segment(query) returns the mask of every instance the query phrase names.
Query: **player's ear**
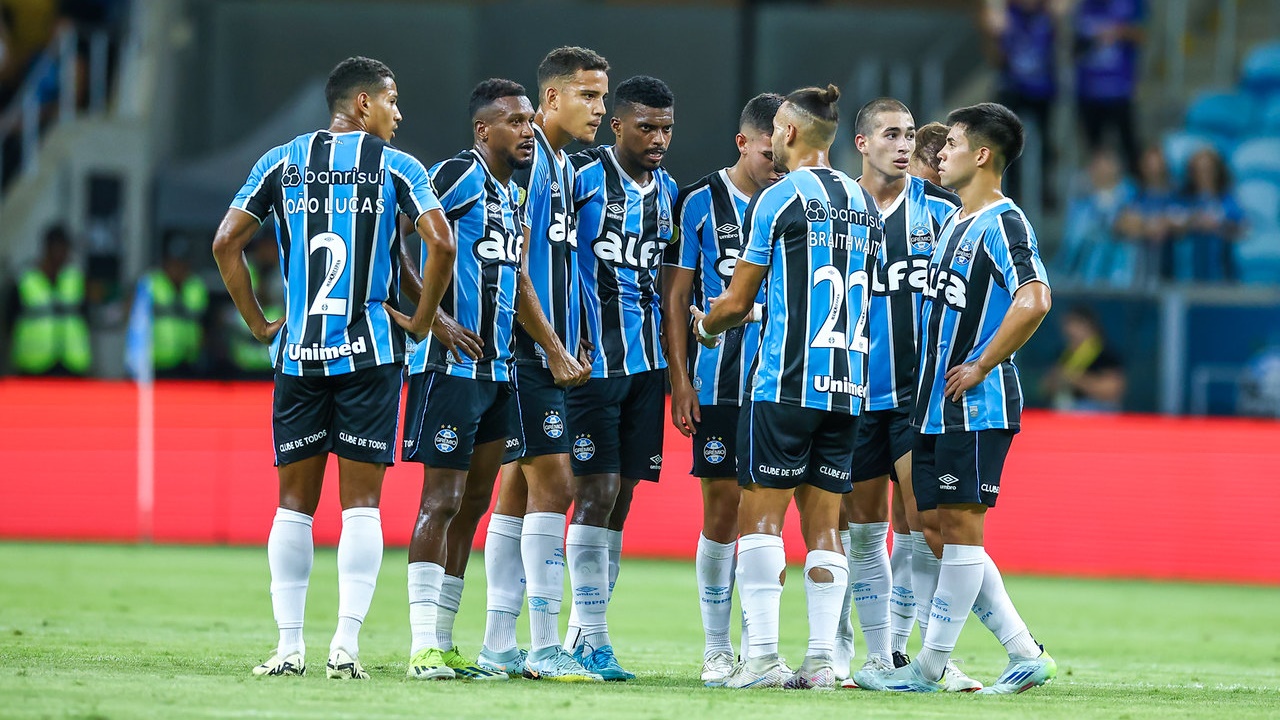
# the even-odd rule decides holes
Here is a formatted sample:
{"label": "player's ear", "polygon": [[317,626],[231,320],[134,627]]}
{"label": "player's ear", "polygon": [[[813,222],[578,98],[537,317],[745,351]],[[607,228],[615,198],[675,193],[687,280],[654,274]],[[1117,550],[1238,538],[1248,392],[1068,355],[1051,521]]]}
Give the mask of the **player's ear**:
{"label": "player's ear", "polygon": [[359,92],[355,99],[355,103],[356,109],[360,116],[364,116],[369,114],[370,106],[370,97],[368,93],[364,92]]}
{"label": "player's ear", "polygon": [[784,136],[785,144],[794,144],[798,137],[799,132],[797,127],[795,125],[788,123],[786,129]]}
{"label": "player's ear", "polygon": [[610,126],[615,136],[620,139],[622,122],[616,115],[610,118]]}
{"label": "player's ear", "polygon": [[856,134],[854,139],[855,147],[860,153],[865,153],[868,140],[866,136],[861,134]]}
{"label": "player's ear", "polygon": [[991,164],[992,158],[992,151],[987,146],[980,146],[975,153],[975,164],[980,167],[985,167]]}
{"label": "player's ear", "polygon": [[488,129],[487,124],[482,120],[476,118],[473,122],[473,127],[476,138],[477,136],[482,142],[487,141],[488,135]]}
{"label": "player's ear", "polygon": [[736,145],[739,151],[740,155],[745,155],[747,152],[746,147],[749,139],[743,134],[740,131],[735,138]]}
{"label": "player's ear", "polygon": [[548,86],[544,91],[542,101],[546,104],[549,109],[558,110],[558,103],[559,93],[558,89],[552,86]]}

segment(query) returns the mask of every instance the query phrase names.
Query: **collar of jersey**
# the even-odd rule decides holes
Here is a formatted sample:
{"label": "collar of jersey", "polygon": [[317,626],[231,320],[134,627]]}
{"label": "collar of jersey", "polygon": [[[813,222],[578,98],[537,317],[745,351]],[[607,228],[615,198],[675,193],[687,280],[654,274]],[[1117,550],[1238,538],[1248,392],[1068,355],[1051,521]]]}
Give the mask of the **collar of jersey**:
{"label": "collar of jersey", "polygon": [[552,149],[543,129],[540,125],[534,123],[533,126],[534,131],[540,141],[540,145],[550,152],[555,167],[562,170],[568,162],[568,155],[562,150],[557,152]]}
{"label": "collar of jersey", "polygon": [[733,182],[728,173],[729,168],[722,168],[719,172],[720,178],[733,196],[745,202],[749,203],[751,198],[740,190]]}
{"label": "collar of jersey", "polygon": [[[984,206],[977,211],[959,220],[959,215],[957,211],[957,222],[968,222],[986,213],[992,209],[1006,203],[1011,205],[1012,201],[1006,196],[1005,196]],[[958,210],[964,210],[962,204]]]}
{"label": "collar of jersey", "polygon": [[473,146],[469,151],[473,156],[475,161],[480,167],[487,177],[499,190],[504,195],[506,200],[511,201],[511,196],[510,189],[507,185],[497,181],[496,177],[493,175],[483,158]]}
{"label": "collar of jersey", "polygon": [[[877,209],[882,218],[892,215],[908,196],[911,190],[913,176],[906,174],[904,186],[902,190],[890,205],[886,209],[882,210]],[[860,187],[860,182],[862,175],[854,180]]]}
{"label": "collar of jersey", "polygon": [[605,152],[617,169],[624,183],[628,183],[632,186],[642,195],[646,195],[656,189],[657,185],[657,172],[656,170],[651,173],[651,179],[648,184],[642,185],[636,182],[621,166],[616,157],[614,146],[610,145],[605,148]]}

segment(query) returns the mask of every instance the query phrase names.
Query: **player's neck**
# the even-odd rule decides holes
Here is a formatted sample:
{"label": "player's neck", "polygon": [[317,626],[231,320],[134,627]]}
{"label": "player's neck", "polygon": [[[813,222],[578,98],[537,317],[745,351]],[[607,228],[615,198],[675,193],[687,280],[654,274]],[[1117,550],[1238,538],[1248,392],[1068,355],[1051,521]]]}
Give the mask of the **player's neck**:
{"label": "player's neck", "polygon": [[360,120],[342,112],[339,112],[332,117],[328,131],[335,134],[359,131],[367,131],[364,125]]}
{"label": "player's neck", "polygon": [[864,172],[858,182],[873,198],[880,209],[884,209],[893,203],[903,191],[907,181],[907,176],[890,177],[871,169],[870,172]]}
{"label": "player's neck", "polygon": [[753,181],[740,160],[739,162],[727,169],[726,173],[729,179],[738,190],[748,197],[752,196],[762,188]]}
{"label": "player's neck", "polygon": [[968,217],[1005,197],[1001,190],[999,177],[979,173],[974,177],[968,185],[955,191],[962,201],[961,217]]}
{"label": "player's neck", "polygon": [[542,131],[553,151],[558,154],[574,140],[573,136],[566,130],[556,123],[548,121],[545,110],[539,109],[534,118],[534,122]]}
{"label": "player's neck", "polygon": [[652,173],[646,169],[637,162],[633,162],[622,153],[618,153],[616,145],[613,150],[613,154],[622,170],[635,182],[639,185],[644,186],[648,185],[652,178]]}
{"label": "player's neck", "polygon": [[474,149],[484,162],[490,173],[498,182],[505,185],[510,179],[512,175],[512,169],[508,163],[500,161],[493,157],[492,153],[488,146],[482,143],[476,143]]}
{"label": "player's neck", "polygon": [[828,149],[821,149],[802,147],[796,147],[788,159],[788,170],[794,170],[809,167],[831,168]]}

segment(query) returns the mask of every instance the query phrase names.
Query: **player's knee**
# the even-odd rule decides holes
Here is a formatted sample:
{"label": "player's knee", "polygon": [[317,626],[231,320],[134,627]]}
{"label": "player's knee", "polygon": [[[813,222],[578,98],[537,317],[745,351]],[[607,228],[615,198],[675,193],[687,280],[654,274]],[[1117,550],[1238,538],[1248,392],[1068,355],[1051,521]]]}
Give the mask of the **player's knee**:
{"label": "player's knee", "polygon": [[806,576],[812,581],[816,583],[823,584],[833,583],[835,579],[833,573],[825,567],[817,566],[809,569]]}

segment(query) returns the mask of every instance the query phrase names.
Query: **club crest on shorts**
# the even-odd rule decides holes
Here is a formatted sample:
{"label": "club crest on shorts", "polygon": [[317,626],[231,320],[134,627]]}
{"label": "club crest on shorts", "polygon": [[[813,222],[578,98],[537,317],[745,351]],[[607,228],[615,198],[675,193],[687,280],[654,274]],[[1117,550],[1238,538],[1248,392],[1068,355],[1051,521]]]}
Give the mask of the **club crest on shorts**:
{"label": "club crest on shorts", "polygon": [[725,461],[727,454],[727,448],[721,438],[717,437],[713,437],[708,439],[704,445],[703,454],[707,462],[713,464],[719,464]]}
{"label": "club crest on shorts", "polygon": [[435,435],[434,440],[434,444],[437,450],[443,453],[448,453],[454,451],[458,446],[459,441],[458,436],[454,427],[442,426]]}
{"label": "club crest on shorts", "polygon": [[596,448],[589,435],[585,436],[580,436],[574,440],[572,451],[574,458],[580,461],[588,461],[595,455]]}
{"label": "club crest on shorts", "polygon": [[550,438],[557,439],[563,436],[565,429],[564,422],[560,415],[554,412],[550,412],[544,419],[543,426],[543,432]]}

